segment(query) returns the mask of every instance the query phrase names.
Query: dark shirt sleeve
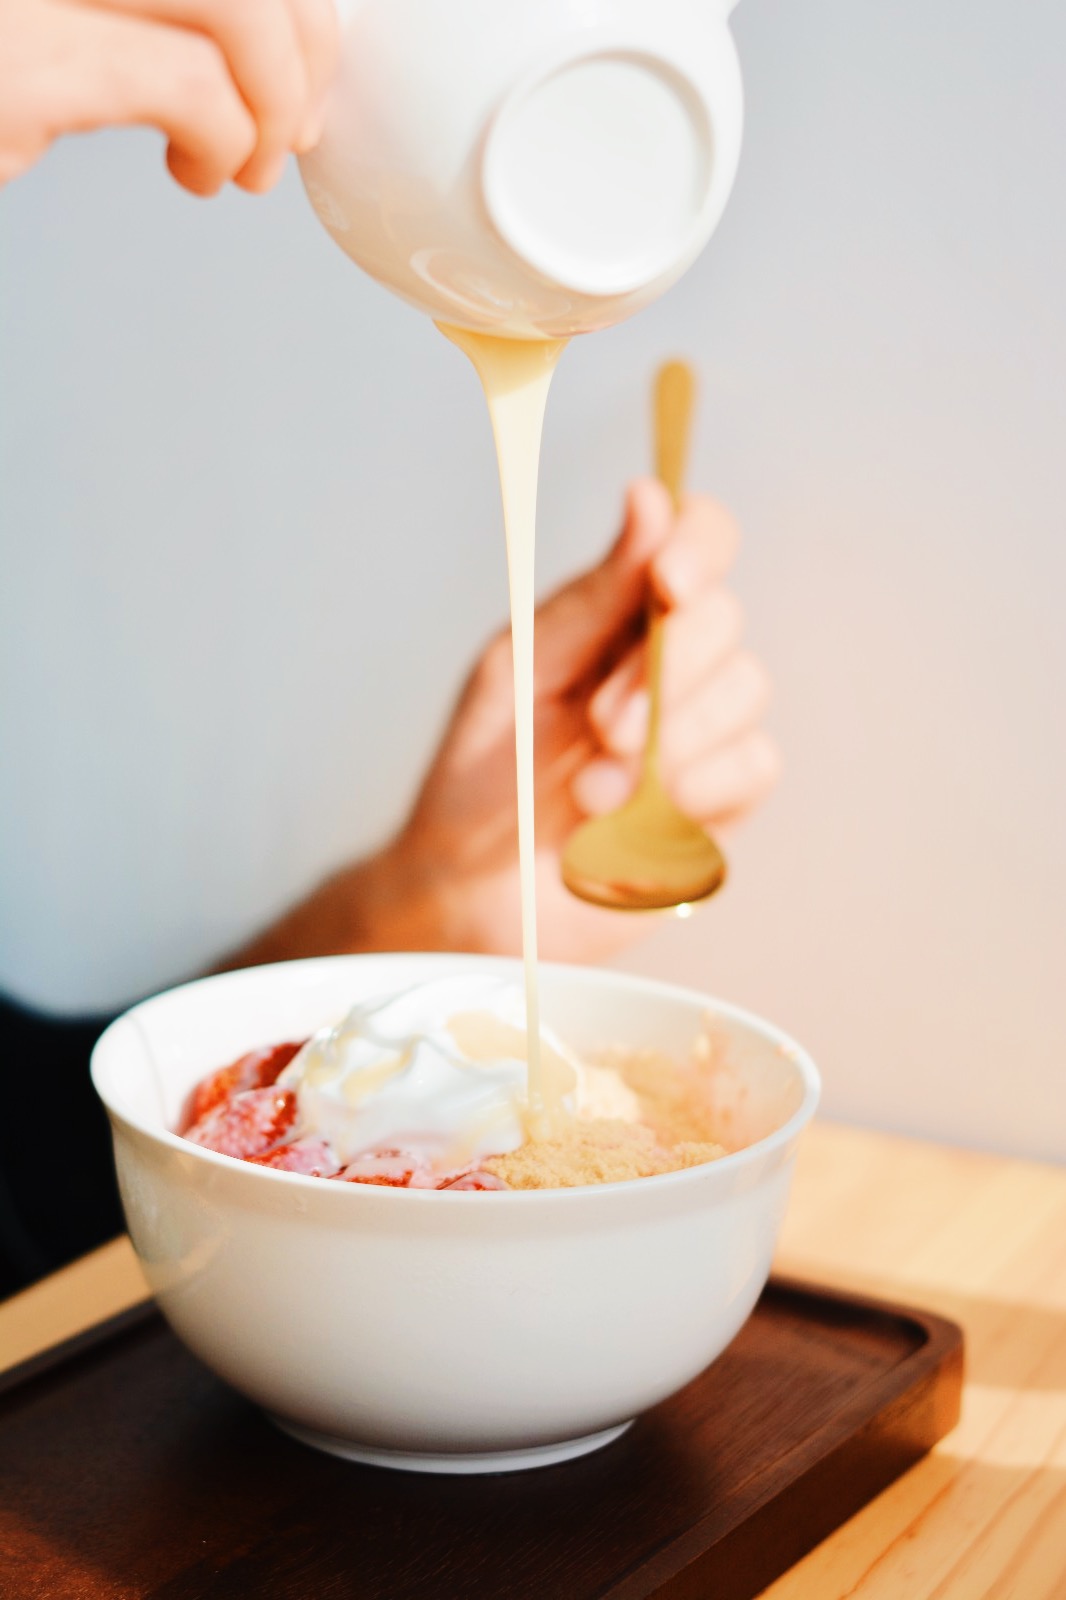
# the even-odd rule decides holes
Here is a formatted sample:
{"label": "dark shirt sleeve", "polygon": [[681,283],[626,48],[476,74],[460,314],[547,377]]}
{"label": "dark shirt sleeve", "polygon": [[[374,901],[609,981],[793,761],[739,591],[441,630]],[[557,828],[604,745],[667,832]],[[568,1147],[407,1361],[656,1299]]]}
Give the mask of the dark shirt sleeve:
{"label": "dark shirt sleeve", "polygon": [[88,1076],[91,1048],[111,1017],[57,1018],[33,1012],[0,995],[0,1297],[10,1294],[120,1232],[123,1224],[115,1183],[108,1119]]}

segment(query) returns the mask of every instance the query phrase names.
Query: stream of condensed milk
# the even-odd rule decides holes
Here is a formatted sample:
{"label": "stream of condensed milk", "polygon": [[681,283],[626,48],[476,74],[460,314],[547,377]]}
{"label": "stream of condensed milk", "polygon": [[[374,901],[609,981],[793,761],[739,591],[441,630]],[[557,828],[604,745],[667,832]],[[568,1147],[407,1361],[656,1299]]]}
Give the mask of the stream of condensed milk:
{"label": "stream of condensed milk", "polygon": [[469,356],[484,389],[495,441],[505,521],[514,670],[519,861],[526,1010],[529,1133],[534,1137],[548,1137],[565,1112],[561,1101],[569,1085],[563,1063],[541,1049],[538,975],[534,818],[534,566],[537,483],[543,418],[550,382],[567,340],[515,340],[479,333],[440,323],[439,330]]}

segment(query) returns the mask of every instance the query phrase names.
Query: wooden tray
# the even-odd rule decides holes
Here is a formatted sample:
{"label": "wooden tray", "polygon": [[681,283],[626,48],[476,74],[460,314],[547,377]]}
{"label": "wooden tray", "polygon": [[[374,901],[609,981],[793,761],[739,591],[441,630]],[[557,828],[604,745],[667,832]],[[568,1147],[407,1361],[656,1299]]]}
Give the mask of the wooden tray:
{"label": "wooden tray", "polygon": [[0,1403],[0,1595],[5,1600],[254,1600],[703,1600],[748,1600],[919,1458],[958,1419],[963,1343],[958,1327],[934,1315],[775,1281],[738,1338],[714,1366],[603,1451],[563,1465],[492,1477],[430,1477],[347,1464],[294,1443],[198,1364],[152,1311],[103,1325],[59,1353],[45,1371],[41,1359],[12,1374]]}

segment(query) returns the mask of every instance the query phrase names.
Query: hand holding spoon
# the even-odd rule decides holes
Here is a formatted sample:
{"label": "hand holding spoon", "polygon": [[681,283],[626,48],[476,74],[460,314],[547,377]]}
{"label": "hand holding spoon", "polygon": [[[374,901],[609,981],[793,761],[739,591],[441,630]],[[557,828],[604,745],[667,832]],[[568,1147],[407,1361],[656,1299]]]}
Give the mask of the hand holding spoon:
{"label": "hand holding spoon", "polygon": [[[570,837],[562,858],[562,879],[574,895],[602,906],[634,910],[672,908],[711,896],[724,880],[727,867],[720,851],[702,828],[680,811],[668,795],[661,780],[659,749],[663,623],[659,605],[653,600],[649,608],[648,647],[649,722],[640,778],[633,796],[618,810],[586,821]],[[656,471],[679,505],[694,397],[694,379],[691,369],[683,362],[670,362],[659,370],[655,391]]]}

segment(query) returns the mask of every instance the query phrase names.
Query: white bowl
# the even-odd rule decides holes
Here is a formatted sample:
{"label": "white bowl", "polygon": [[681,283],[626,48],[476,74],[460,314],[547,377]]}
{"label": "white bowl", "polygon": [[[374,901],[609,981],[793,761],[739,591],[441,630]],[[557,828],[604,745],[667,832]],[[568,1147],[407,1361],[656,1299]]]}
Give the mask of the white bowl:
{"label": "white bowl", "polygon": [[641,1412],[677,1391],[719,1355],[750,1313],[767,1277],[801,1130],[819,1099],[818,1073],[805,1053],[775,1027],[699,993],[592,968],[541,967],[545,1021],[579,1050],[618,1044],[684,1053],[710,1013],[721,1046],[720,1101],[727,1156],[681,1172],[619,1184],[536,1192],[435,1192],[331,1182],[247,1164],[193,1145],[173,1132],[189,1090],[206,1072],[259,1045],[303,1037],[362,998],[454,970],[519,971],[518,964],[491,958],[404,954],[328,958],[251,969],[191,983],[138,1005],[108,1028],[93,1052],[93,1079],[112,1120],[119,1183],[132,1242],[161,1308],[177,1334],[204,1363],[302,1440],[353,1459],[419,1470],[497,1471],[563,1460],[611,1441]]}
{"label": "white bowl", "polygon": [[299,163],[311,205],[337,244],[373,277],[429,315],[468,327],[520,337],[562,337],[611,325],[660,296],[697,257],[722,215],[737,170],[743,117],[741,74],[727,19],[735,0],[488,0],[340,0],[341,53],[321,139]]}

